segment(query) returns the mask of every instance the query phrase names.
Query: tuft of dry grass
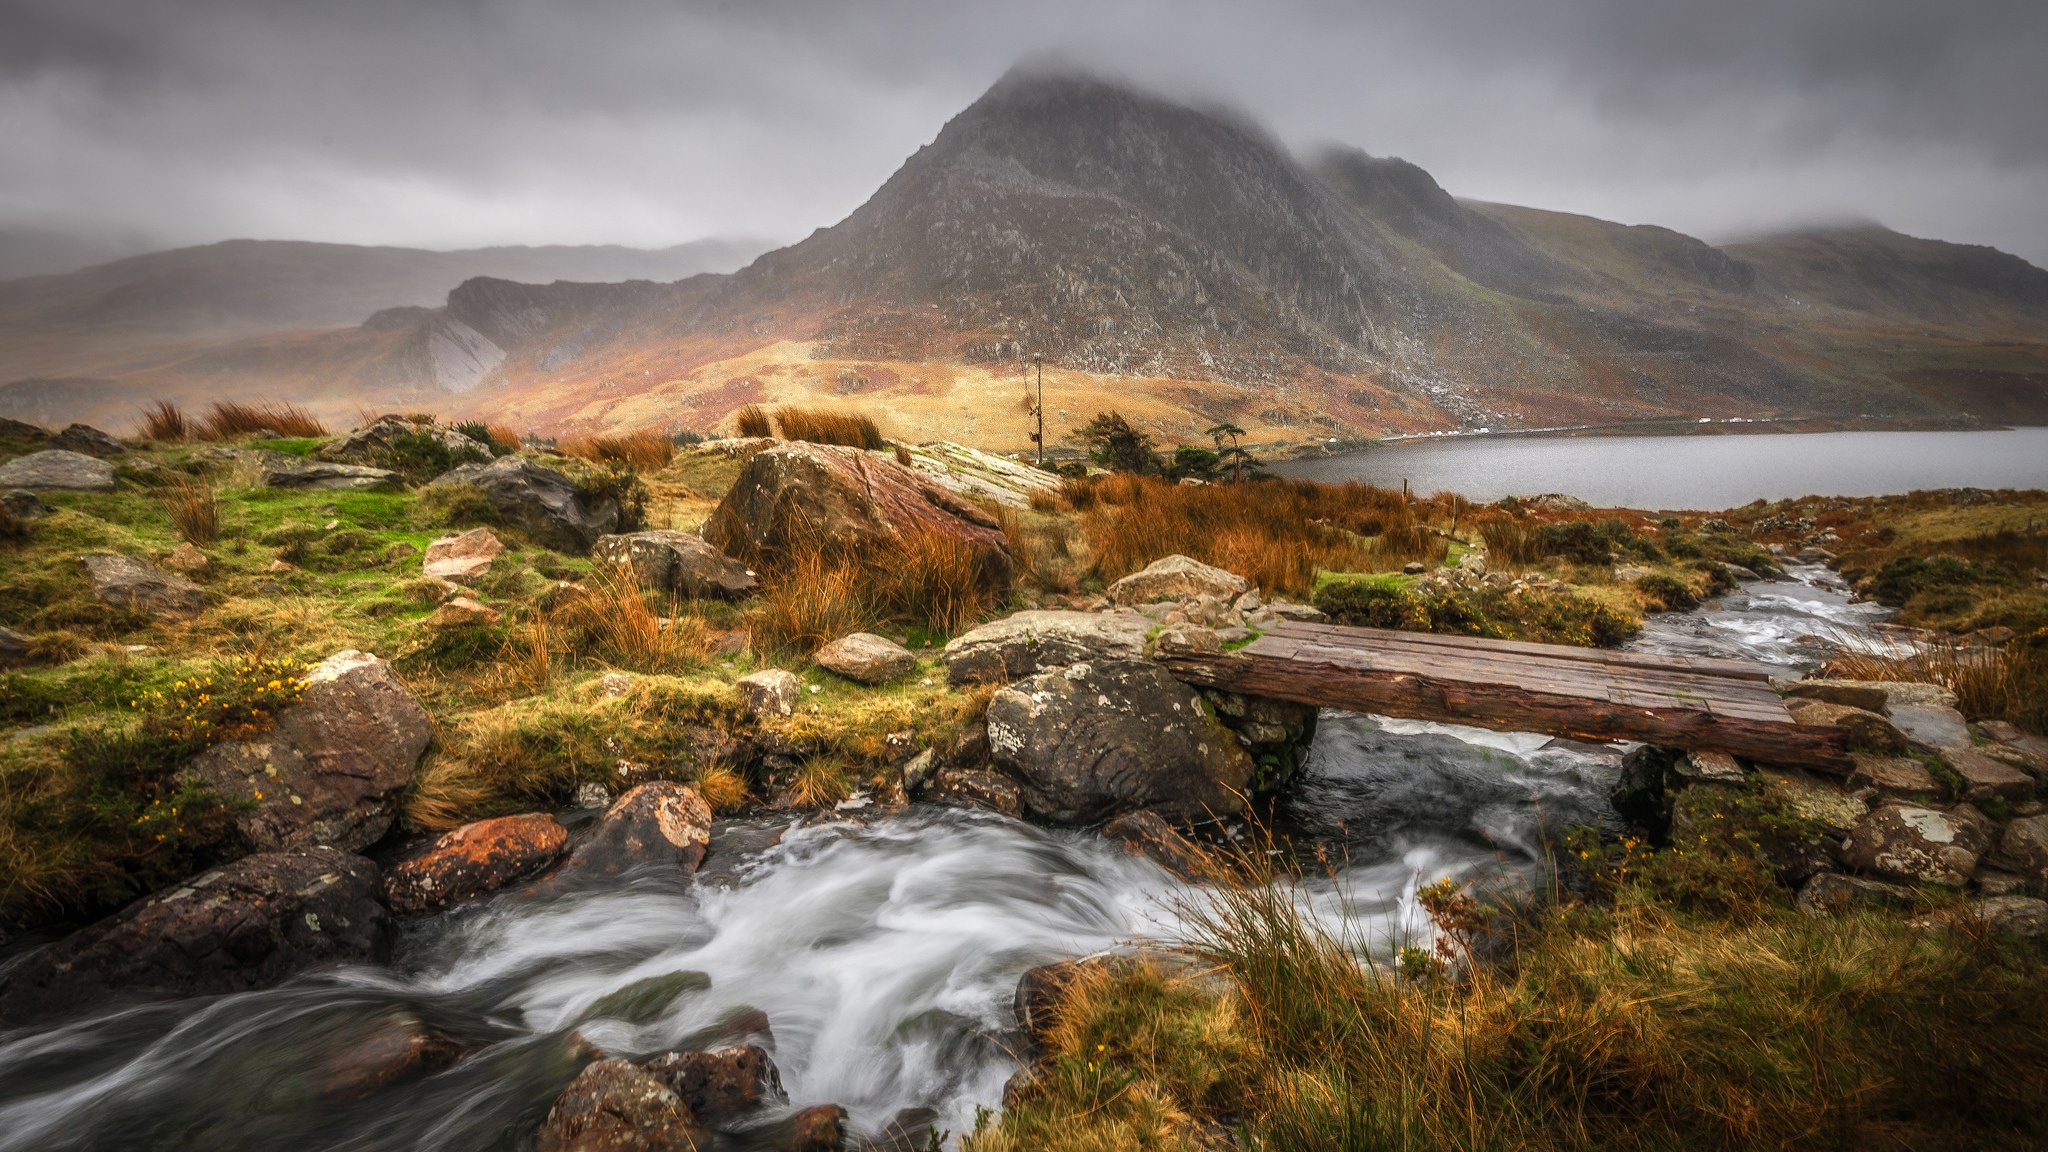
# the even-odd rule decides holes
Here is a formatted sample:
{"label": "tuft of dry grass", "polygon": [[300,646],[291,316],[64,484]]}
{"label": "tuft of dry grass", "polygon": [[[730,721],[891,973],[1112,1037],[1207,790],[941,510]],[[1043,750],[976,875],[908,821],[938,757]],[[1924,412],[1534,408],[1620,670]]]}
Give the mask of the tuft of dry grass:
{"label": "tuft of dry grass", "polygon": [[554,611],[549,627],[561,636],[561,642],[573,655],[586,655],[620,668],[645,673],[672,673],[699,666],[711,659],[709,628],[700,617],[678,613],[663,618],[650,609],[630,567],[623,565],[599,566],[581,593]]}
{"label": "tuft of dry grass", "polygon": [[907,621],[939,632],[952,633],[996,607],[994,588],[1000,586],[986,567],[992,561],[964,540],[937,532],[913,532],[888,554],[869,554],[821,543],[807,543],[784,550],[762,583],[759,615],[752,626],[755,646],[762,654],[806,656],[824,644],[887,619]]}
{"label": "tuft of dry grass", "polygon": [[833,756],[822,755],[809,758],[801,767],[782,798],[791,807],[807,809],[831,807],[847,797],[851,790],[846,774],[846,767],[843,761]]}
{"label": "tuft of dry grass", "polygon": [[774,435],[773,429],[769,415],[759,404],[748,404],[735,413],[736,430],[739,437],[756,438],[768,438]]}
{"label": "tuft of dry grass", "polygon": [[1511,567],[1526,567],[1539,561],[1545,552],[1540,524],[1508,515],[1489,517],[1480,522],[1479,531],[1486,548],[1489,566],[1504,571]]}
{"label": "tuft of dry grass", "polygon": [[595,436],[566,440],[561,445],[561,450],[568,455],[600,462],[631,464],[640,473],[658,472],[673,462],[675,446],[667,436],[651,431],[641,431],[619,436]]}
{"label": "tuft of dry grass", "polygon": [[305,438],[325,436],[329,432],[320,422],[298,406],[288,403],[255,405],[234,401],[214,401],[205,420],[203,438],[211,440],[224,440],[269,429],[286,437]]}
{"label": "tuft of dry grass", "polygon": [[168,401],[158,400],[144,411],[143,439],[160,443],[182,443],[192,438],[193,427],[179,406]]}
{"label": "tuft of dry grass", "polygon": [[519,451],[523,446],[522,438],[509,426],[499,423],[487,423],[486,428],[487,439],[493,444],[510,452]]}
{"label": "tuft of dry grass", "polygon": [[1121,473],[1066,482],[1060,497],[1080,514],[1080,530],[1099,576],[1109,582],[1175,552],[1236,572],[1267,591],[1308,592],[1319,570],[1370,571],[1392,568],[1413,559],[1442,560],[1449,544],[1425,520],[1448,512],[1431,501],[1412,501],[1395,492],[1354,484],[1332,485],[1272,480],[1248,484],[1183,486],[1150,477]]}
{"label": "tuft of dry grass", "polygon": [[752,799],[744,776],[730,767],[719,765],[698,767],[693,775],[691,783],[715,814],[725,814],[744,808]]}
{"label": "tuft of dry grass", "polygon": [[2036,734],[2048,733],[2048,628],[2017,637],[1999,648],[1963,647],[1950,638],[1874,653],[1844,649],[1828,661],[1823,672],[1829,676],[1850,679],[1934,683],[1956,692],[1959,710],[1971,720],[2004,720]]}
{"label": "tuft of dry grass", "polygon": [[870,417],[809,409],[783,407],[776,410],[775,419],[785,439],[879,451],[888,446],[877,425]]}
{"label": "tuft of dry grass", "polygon": [[196,546],[204,546],[216,540],[220,533],[220,502],[215,488],[209,483],[175,474],[156,489],[157,499],[183,539]]}
{"label": "tuft of dry grass", "polygon": [[865,630],[882,616],[867,566],[859,558],[823,548],[810,547],[789,554],[763,582],[760,597],[761,611],[752,628],[754,644],[763,655],[792,654],[806,656],[824,644],[852,632]]}

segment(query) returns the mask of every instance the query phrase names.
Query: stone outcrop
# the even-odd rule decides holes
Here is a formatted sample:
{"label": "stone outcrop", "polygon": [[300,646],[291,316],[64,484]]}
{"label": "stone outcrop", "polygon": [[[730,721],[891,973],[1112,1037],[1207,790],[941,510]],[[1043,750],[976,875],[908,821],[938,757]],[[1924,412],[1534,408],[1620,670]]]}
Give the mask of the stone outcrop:
{"label": "stone outcrop", "polygon": [[2043,891],[2048,891],[2048,815],[2037,815],[2013,820],[2005,827],[1999,842],[1999,858]]}
{"label": "stone outcrop", "polygon": [[390,450],[399,437],[421,433],[432,436],[458,458],[488,458],[491,454],[489,446],[478,442],[449,427],[431,423],[417,425],[401,416],[387,415],[323,445],[314,452],[314,458],[321,461],[361,461]]}
{"label": "stone outcrop", "polygon": [[614,802],[551,879],[565,881],[601,876],[614,876],[639,867],[677,868],[686,876],[694,872],[706,853],[713,813],[693,788],[669,781],[655,781],[637,786]]}
{"label": "stone outcrop", "polygon": [[385,875],[385,894],[392,911],[411,914],[431,912],[480,897],[553,864],[566,850],[567,832],[551,815],[535,813],[475,821],[443,835],[421,854],[394,865]]}
{"label": "stone outcrop", "polygon": [[51,449],[24,455],[0,464],[0,489],[19,489],[32,491],[67,490],[109,492],[115,489],[116,475],[114,466],[96,457],[62,449]]}
{"label": "stone outcrop", "polygon": [[1899,881],[1961,887],[1974,870],[1990,839],[1990,821],[1965,804],[1947,812],[1908,804],[1886,804],[1870,812],[1853,828],[1843,846],[1843,860],[1854,868]]}
{"label": "stone outcrop", "polygon": [[1175,554],[1154,562],[1138,572],[1123,577],[1109,587],[1106,594],[1113,604],[1131,606],[1165,600],[1192,599],[1210,596],[1227,603],[1242,595],[1250,586],[1245,579],[1223,569],[1205,564],[1183,555]]}
{"label": "stone outcrop", "polygon": [[472,598],[464,596],[454,596],[444,602],[423,622],[427,628],[439,630],[489,626],[499,622],[501,615],[498,611]]}
{"label": "stone outcrop", "polygon": [[792,715],[801,697],[802,682],[793,673],[778,669],[768,669],[740,677],[735,683],[744,707],[755,717],[766,719]]}
{"label": "stone outcrop", "polygon": [[949,642],[942,653],[951,685],[980,682],[1004,683],[1048,669],[1088,661],[1141,659],[1152,622],[1137,614],[1042,610],[1029,610],[972,629]]}
{"label": "stone outcrop", "polygon": [[1200,697],[1157,665],[1141,661],[1099,661],[1043,672],[997,692],[987,713],[987,740],[992,764],[1018,781],[1025,810],[1033,816],[1060,824],[1091,824],[1128,811],[1150,807],[1171,822],[1190,822],[1241,811],[1254,765],[1232,735],[1204,708]]}
{"label": "stone outcrop", "polygon": [[1289,781],[1305,760],[1313,742],[1319,710],[1314,706],[1262,697],[1246,696],[1204,688],[1200,694],[1211,704],[1220,723],[1230,730],[1255,764],[1252,790],[1261,793],[1273,791]]}
{"label": "stone outcrop", "polygon": [[1796,722],[1803,725],[1836,727],[1844,730],[1850,749],[1887,754],[1903,754],[1911,750],[1911,741],[1882,715],[1864,709],[1812,699],[1794,698],[1787,701],[1788,710]]}
{"label": "stone outcrop", "polygon": [[377,841],[390,826],[400,797],[433,734],[430,716],[383,659],[351,649],[334,655],[307,672],[302,699],[275,716],[271,730],[256,737],[222,743],[202,753],[186,768],[186,776],[241,807],[235,817],[237,826],[252,846],[265,851],[323,845],[355,850]]}
{"label": "stone outcrop", "polygon": [[458,534],[440,537],[429,544],[422,559],[422,573],[428,577],[457,582],[469,580],[488,572],[495,558],[505,550],[504,544],[487,528],[480,527]]}
{"label": "stone outcrop", "polygon": [[1948,791],[1934,776],[1926,763],[1916,758],[1865,753],[1852,753],[1852,760],[1855,765],[1848,782],[1853,788],[1870,788],[1884,795],[1903,798],[1939,798]]}
{"label": "stone outcrop", "polygon": [[127,450],[126,445],[109,433],[82,423],[73,423],[50,437],[47,443],[49,448],[63,450],[99,457],[106,457],[124,454]]}
{"label": "stone outcrop", "polygon": [[367,466],[304,458],[284,453],[262,450],[244,450],[236,455],[255,465],[261,483],[265,486],[285,489],[327,491],[360,491],[403,487],[403,477],[393,471]]}
{"label": "stone outcrop", "polygon": [[92,1011],[113,1000],[224,994],[269,986],[308,968],[331,963],[381,963],[389,958],[390,919],[377,898],[381,884],[377,867],[367,859],[328,847],[253,855],[194,877],[29,955],[0,978],[0,1027]]}
{"label": "stone outcrop", "polygon": [[1012,566],[1006,538],[995,516],[896,462],[893,457],[846,447],[786,441],[752,456],[703,529],[704,539],[753,568],[772,571],[776,558],[805,547],[827,545],[886,557],[921,535],[933,535],[963,543],[977,557],[979,582],[991,591],[1008,587]]}
{"label": "stone outcrop", "polygon": [[651,530],[636,533],[604,536],[597,541],[591,552],[596,561],[629,567],[639,587],[691,599],[742,600],[756,592],[758,581],[753,571],[716,548],[695,533],[669,530]]}
{"label": "stone outcrop", "polygon": [[811,658],[819,667],[866,685],[879,685],[906,675],[917,667],[917,657],[907,649],[881,636],[860,632],[843,637],[820,648]]}
{"label": "stone outcrop", "polygon": [[478,488],[505,520],[545,547],[568,553],[587,553],[599,538],[614,531],[618,522],[618,506],[611,500],[592,502],[567,475],[513,454],[485,463],[463,465],[435,479],[430,486],[465,484]]}
{"label": "stone outcrop", "polygon": [[0,493],[0,521],[10,517],[18,523],[28,523],[50,514],[55,510],[32,492],[21,489],[12,489]]}
{"label": "stone outcrop", "polygon": [[94,598],[107,604],[149,614],[165,620],[188,620],[200,614],[205,604],[204,590],[197,585],[167,573],[142,559],[114,554],[94,554],[81,557]]}

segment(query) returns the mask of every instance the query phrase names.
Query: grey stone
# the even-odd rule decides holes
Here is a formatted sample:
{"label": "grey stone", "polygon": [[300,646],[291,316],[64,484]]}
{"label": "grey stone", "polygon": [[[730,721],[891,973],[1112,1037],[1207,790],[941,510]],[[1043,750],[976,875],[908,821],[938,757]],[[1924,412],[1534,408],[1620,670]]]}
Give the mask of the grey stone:
{"label": "grey stone", "polygon": [[306,688],[298,703],[279,712],[270,730],[258,736],[219,744],[200,754],[186,769],[186,778],[207,787],[240,808],[235,823],[250,843],[264,850],[326,845],[355,850],[376,842],[390,828],[400,798],[433,734],[431,717],[383,659],[349,649],[331,656],[305,673]]}
{"label": "grey stone", "polygon": [[1964,782],[1964,797],[1974,801],[1993,797],[2014,802],[2030,799],[2034,795],[2035,782],[2032,776],[2009,764],[1968,747],[1944,747],[1940,753],[1942,759]]}
{"label": "grey stone", "polygon": [[1857,907],[1880,907],[1904,910],[1913,907],[1914,891],[1904,886],[1831,872],[1823,872],[1811,877],[1801,889],[1795,901],[1796,909],[1809,916],[1818,917],[1837,914]]}
{"label": "grey stone", "polygon": [[812,656],[815,664],[832,672],[864,684],[879,685],[907,674],[917,667],[917,658],[909,650],[881,636],[863,632],[847,635],[822,647]]}
{"label": "grey stone", "polygon": [[0,494],[0,513],[19,522],[28,522],[50,514],[54,510],[32,492],[22,489],[12,489]]}
{"label": "grey stone", "polygon": [[1160,656],[1184,656],[1195,657],[1221,655],[1222,641],[1217,632],[1212,629],[1191,624],[1181,624],[1163,628],[1153,639],[1153,651]]}
{"label": "grey stone", "polygon": [[104,457],[124,454],[128,449],[121,441],[106,432],[82,423],[74,423],[49,438],[48,447],[100,457]]}
{"label": "grey stone", "polygon": [[382,963],[390,957],[390,919],[378,899],[382,876],[370,860],[329,847],[253,855],[186,880],[25,957],[0,977],[0,1027],[80,1014],[124,1000],[223,994],[267,987],[314,965],[337,963]]}
{"label": "grey stone", "polygon": [[204,608],[204,591],[199,586],[164,572],[148,562],[136,558],[111,554],[92,554],[82,558],[94,596],[104,603],[143,612],[168,620],[188,620],[198,615]]}
{"label": "grey stone", "polygon": [[430,486],[467,484],[478,488],[505,519],[546,547],[569,553],[587,552],[599,538],[612,532],[618,522],[618,506],[608,499],[593,504],[565,474],[510,454],[487,464],[470,464],[459,467],[435,479]]}
{"label": "grey stone", "polygon": [[315,459],[323,461],[359,461],[391,448],[397,437],[417,433],[430,434],[458,458],[489,459],[490,448],[450,428],[436,424],[416,425],[400,416],[386,416],[320,447],[314,454]]}
{"label": "grey stone", "polygon": [[1242,577],[1183,555],[1175,554],[1154,562],[1138,572],[1125,576],[1110,586],[1106,593],[1114,604],[1130,606],[1164,600],[1191,599],[1207,595],[1226,601],[1233,600],[1248,590],[1248,582]]}
{"label": "grey stone", "polygon": [[1126,660],[1142,658],[1152,621],[1131,612],[1090,613],[1073,611],[1036,610],[1021,612],[973,629],[949,642],[943,652],[949,683],[956,685],[978,682],[1007,682],[1047,669],[1091,660]]}
{"label": "grey stone", "polygon": [[2020,895],[2003,895],[1971,902],[1968,907],[1970,915],[1982,922],[1997,934],[2026,939],[2036,939],[2048,934],[2048,901]]}
{"label": "grey stone", "polygon": [[1795,698],[1787,701],[1788,710],[1798,724],[1813,726],[1833,726],[1843,730],[1851,749],[1901,755],[1911,750],[1911,741],[1882,715],[1866,709],[1808,698]]}
{"label": "grey stone", "polygon": [[1299,622],[1324,622],[1329,618],[1323,611],[1312,606],[1276,598],[1267,602],[1265,608],[1282,619]]}
{"label": "grey stone", "polygon": [[1900,881],[1934,883],[1959,888],[1972,873],[1990,838],[1979,814],[1974,821],[1968,815],[1905,804],[1887,804],[1868,813],[1852,831],[1843,846],[1843,859],[1852,867]]}
{"label": "grey stone", "polygon": [[1868,807],[1863,801],[1845,794],[1832,782],[1796,769],[1770,767],[1760,771],[1759,776],[1765,791],[1782,797],[1794,813],[1837,835],[1847,832],[1864,819]]}
{"label": "grey stone", "polygon": [[1689,781],[1741,785],[1747,777],[1734,757],[1724,752],[1692,751],[1681,756],[1672,764],[1672,769],[1681,778]]}
{"label": "grey stone", "polygon": [[1886,795],[1904,798],[1927,798],[1944,796],[1947,790],[1934,776],[1926,764],[1919,759],[1859,752],[1851,754],[1855,767],[1848,780],[1853,788],[1870,788]]}
{"label": "grey stone", "polygon": [[115,489],[116,475],[114,466],[92,456],[60,449],[52,449],[21,456],[0,465],[0,489],[110,491]]}
{"label": "grey stone", "polygon": [[757,718],[785,717],[792,714],[801,697],[801,680],[786,670],[769,669],[742,676],[736,683],[745,707]]}
{"label": "grey stone", "polygon": [[992,763],[1019,781],[1026,812],[1057,824],[1089,824],[1143,807],[1178,823],[1240,812],[1252,773],[1253,763],[1226,728],[1203,707],[1200,697],[1157,665],[1142,661],[1095,661],[1041,673],[997,692],[987,712],[987,738]]}
{"label": "grey stone", "polygon": [[1902,703],[1893,698],[1888,703],[1886,711],[1892,724],[1915,742],[1938,749],[1967,748],[1971,743],[1967,721],[1954,707],[1922,703]]}
{"label": "grey stone", "polygon": [[2009,865],[2036,885],[2048,885],[2048,814],[2013,819],[2007,825],[2000,839],[1998,854],[2001,861]]}
{"label": "grey stone", "polygon": [[651,530],[630,534],[608,535],[599,539],[592,550],[593,557],[602,562],[630,567],[639,586],[688,598],[738,600],[753,594],[758,586],[755,573],[693,533],[669,530]]}
{"label": "grey stone", "polygon": [[347,491],[401,488],[404,479],[396,472],[367,466],[307,459],[288,454],[265,450],[249,450],[238,454],[256,466],[262,485],[270,487],[299,490]]}

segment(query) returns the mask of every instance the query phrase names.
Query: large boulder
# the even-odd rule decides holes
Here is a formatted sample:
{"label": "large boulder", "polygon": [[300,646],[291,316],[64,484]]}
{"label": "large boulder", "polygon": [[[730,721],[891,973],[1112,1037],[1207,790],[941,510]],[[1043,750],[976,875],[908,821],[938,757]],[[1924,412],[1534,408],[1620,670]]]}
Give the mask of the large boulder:
{"label": "large boulder", "polygon": [[301,490],[354,491],[402,487],[403,479],[397,472],[366,466],[309,459],[269,450],[249,450],[237,455],[255,465],[262,486]]}
{"label": "large boulder", "polygon": [[480,897],[550,865],[566,850],[567,833],[553,817],[542,812],[489,819],[467,824],[440,837],[425,852],[394,865],[385,876],[385,895],[392,910],[403,913],[427,913]]}
{"label": "large boulder", "polygon": [[1175,554],[1154,562],[1138,572],[1123,577],[1109,587],[1107,595],[1115,605],[1132,606],[1165,600],[1194,599],[1207,595],[1228,603],[1247,591],[1249,584],[1245,579],[1223,569],[1202,563],[1184,555]]}
{"label": "large boulder", "polygon": [[82,423],[74,423],[49,438],[48,443],[49,448],[69,451],[99,457],[122,455],[128,448],[120,440],[101,430]]}
{"label": "large boulder", "polygon": [[866,685],[879,685],[907,674],[917,668],[917,657],[907,649],[883,637],[859,631],[822,646],[811,658],[817,665],[839,675]]}
{"label": "large boulder", "polygon": [[167,573],[142,559],[114,554],[92,554],[81,557],[93,595],[103,603],[147,613],[168,620],[189,620],[202,612],[205,602],[204,590],[197,585]]}
{"label": "large boulder", "polygon": [[701,1125],[681,1098],[654,1076],[624,1059],[604,1059],[586,1066],[557,1099],[541,1127],[536,1144],[537,1152],[711,1152],[714,1135]]}
{"label": "large boulder", "polygon": [[377,898],[381,882],[377,867],[367,859],[329,847],[253,855],[187,880],[31,954],[0,976],[0,1027],[80,1013],[109,1000],[224,994],[268,986],[315,965],[341,963],[379,964],[388,960],[391,941],[390,919]]}
{"label": "large boulder", "polygon": [[987,710],[987,736],[991,762],[1018,781],[1027,813],[1060,824],[1092,824],[1135,809],[1150,808],[1172,822],[1190,822],[1241,811],[1254,766],[1231,733],[1206,710],[1201,698],[1158,665],[1143,661],[1101,661],[1076,664],[1030,677],[998,692]]}
{"label": "large boulder", "polygon": [[89,455],[61,449],[50,449],[21,456],[0,465],[0,489],[108,491],[115,489],[116,473],[113,465]]}
{"label": "large boulder", "polygon": [[634,533],[604,536],[596,542],[591,554],[599,561],[630,568],[638,585],[643,589],[671,593],[685,598],[739,600],[753,594],[758,583],[754,572],[693,533],[671,530],[652,530]]}
{"label": "large boulder", "polygon": [[1095,613],[1053,610],[1029,610],[976,627],[949,642],[943,652],[949,683],[956,685],[977,682],[1003,683],[1044,670],[1086,661],[1141,659],[1152,622],[1134,613]]}
{"label": "large boulder", "polygon": [[772,568],[776,558],[808,546],[842,547],[885,557],[919,535],[929,534],[960,541],[975,553],[980,583],[991,589],[1006,588],[1013,568],[1006,538],[995,516],[896,462],[893,457],[852,448],[787,441],[752,456],[702,530],[705,540],[756,569]]}
{"label": "large boulder", "polygon": [[1981,855],[1990,843],[1990,822],[1965,804],[1949,812],[1907,804],[1886,804],[1868,813],[1859,821],[1843,844],[1843,860],[1852,867],[1900,881],[1934,883],[1960,888],[1974,870]]}
{"label": "large boulder", "polygon": [[598,539],[616,529],[619,514],[616,503],[608,499],[593,503],[567,475],[515,455],[503,456],[487,464],[467,464],[436,478],[430,486],[468,484],[481,490],[500,515],[546,547],[569,553],[586,553]]}
{"label": "large boulder", "polygon": [[355,850],[375,842],[389,829],[400,797],[433,734],[431,718],[384,659],[350,649],[327,658],[305,674],[302,699],[276,716],[271,730],[253,738],[225,742],[203,752],[186,768],[186,776],[237,805],[236,825],[252,845],[263,851],[323,845]]}
{"label": "large boulder", "polygon": [[692,787],[669,781],[655,781],[638,786],[615,801],[552,878],[557,881],[619,875],[638,866],[676,867],[686,876],[694,872],[707,851],[712,814],[707,804]]}

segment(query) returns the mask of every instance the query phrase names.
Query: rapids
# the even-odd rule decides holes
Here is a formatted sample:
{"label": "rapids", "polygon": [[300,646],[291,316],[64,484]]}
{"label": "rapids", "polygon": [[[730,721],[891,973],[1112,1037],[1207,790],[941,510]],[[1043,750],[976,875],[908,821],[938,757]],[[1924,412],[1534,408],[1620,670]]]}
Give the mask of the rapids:
{"label": "rapids", "polygon": [[[312,974],[271,990],[133,1008],[53,1028],[0,1035],[0,1152],[67,1149],[446,1150],[522,1149],[575,1068],[565,1039],[572,1029],[607,1052],[638,1056],[704,1038],[746,1009],[765,1013],[790,1108],[838,1102],[860,1132],[966,1132],[1012,1072],[1010,999],[1018,974],[1032,965],[1174,937],[1178,906],[1201,893],[1091,834],[1040,829],[987,814],[924,807],[865,823],[751,819],[720,824],[703,872],[687,883],[648,874],[546,900],[513,887],[488,901],[407,926],[390,967]],[[1547,828],[1605,821],[1619,749],[1441,724],[1325,712],[1301,778],[1272,811],[1273,830],[1322,851],[1305,893],[1316,914],[1375,956],[1426,933],[1413,908],[1415,886],[1442,877],[1531,875]],[[1756,659],[1798,675],[1821,655],[1816,642],[1873,644],[1881,609],[1855,604],[1825,568],[1797,568],[1794,582],[1750,584],[1693,612],[1653,617],[1633,648]],[[378,1021],[403,1010],[477,1049],[458,1065],[348,1106],[320,1103],[322,1067]],[[637,1023],[590,1014],[598,1000],[646,978],[696,973],[673,1003]]]}

